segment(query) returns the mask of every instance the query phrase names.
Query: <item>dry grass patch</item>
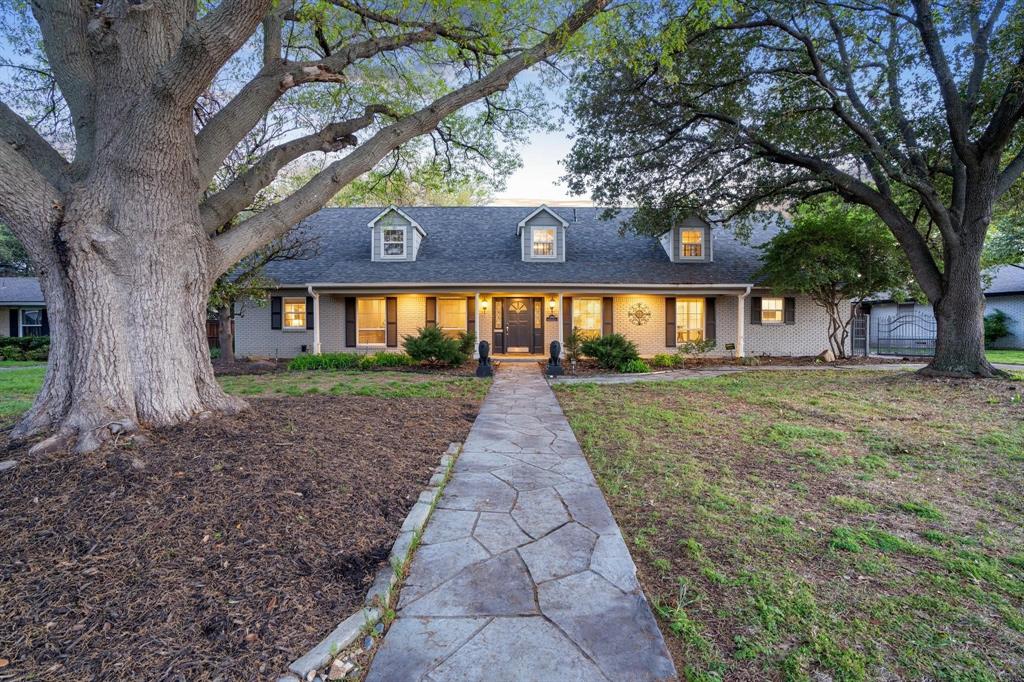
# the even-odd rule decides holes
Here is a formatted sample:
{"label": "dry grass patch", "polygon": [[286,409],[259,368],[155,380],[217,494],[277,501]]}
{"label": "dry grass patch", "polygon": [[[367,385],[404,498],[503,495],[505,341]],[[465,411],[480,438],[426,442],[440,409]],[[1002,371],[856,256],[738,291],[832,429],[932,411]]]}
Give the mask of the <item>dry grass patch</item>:
{"label": "dry grass patch", "polygon": [[819,672],[838,680],[887,679],[1010,680],[1024,668],[1024,410],[1020,382],[926,380],[907,373],[819,372],[757,372],[706,379],[627,385],[558,387],[558,395],[631,546],[644,584],[684,677],[697,680],[810,679]]}

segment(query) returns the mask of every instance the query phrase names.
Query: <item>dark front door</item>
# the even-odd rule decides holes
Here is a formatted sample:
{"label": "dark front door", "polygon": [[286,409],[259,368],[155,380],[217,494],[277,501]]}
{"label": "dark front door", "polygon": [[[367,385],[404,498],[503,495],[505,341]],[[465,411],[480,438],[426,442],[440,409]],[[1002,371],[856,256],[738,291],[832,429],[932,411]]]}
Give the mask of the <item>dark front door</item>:
{"label": "dark front door", "polygon": [[506,352],[513,353],[531,353],[533,334],[533,319],[531,299],[527,298],[506,298],[505,323]]}

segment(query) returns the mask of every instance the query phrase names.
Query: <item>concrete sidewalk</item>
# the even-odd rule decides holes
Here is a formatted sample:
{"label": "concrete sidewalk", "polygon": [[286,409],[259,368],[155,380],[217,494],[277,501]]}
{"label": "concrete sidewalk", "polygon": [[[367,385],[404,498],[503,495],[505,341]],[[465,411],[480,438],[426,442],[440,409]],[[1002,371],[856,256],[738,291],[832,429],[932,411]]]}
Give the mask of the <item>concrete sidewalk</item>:
{"label": "concrete sidewalk", "polygon": [[467,439],[451,479],[426,529],[401,592],[397,616],[371,665],[367,681],[428,680],[434,682],[462,680],[562,682],[600,680],[620,681],[676,679],[673,663],[635,576],[635,567],[616,524],[557,401],[535,364],[504,364],[500,370]]}

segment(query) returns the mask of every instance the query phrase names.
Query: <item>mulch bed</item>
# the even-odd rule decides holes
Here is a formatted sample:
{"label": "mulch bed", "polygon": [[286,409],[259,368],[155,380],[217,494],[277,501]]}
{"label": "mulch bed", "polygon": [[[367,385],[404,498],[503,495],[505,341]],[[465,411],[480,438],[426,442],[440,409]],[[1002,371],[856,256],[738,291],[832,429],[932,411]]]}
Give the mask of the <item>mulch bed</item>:
{"label": "mulch bed", "polygon": [[248,413],[153,432],[141,443],[121,442],[86,456],[58,454],[28,460],[24,450],[9,450],[0,457],[27,460],[0,477],[0,678],[185,680],[273,678],[359,607],[377,569],[383,566],[401,524],[449,443],[465,438],[479,405],[459,400],[308,396],[253,399]]}
{"label": "mulch bed", "polygon": [[[253,360],[242,359],[229,363],[217,359],[212,362],[216,376],[235,376],[268,374],[288,371],[288,360],[277,360],[269,359]],[[470,377],[475,376],[477,363],[474,359],[458,367],[422,364],[424,365],[388,367],[377,367],[350,371],[369,372],[379,371],[388,372],[402,372],[443,376],[463,376]]]}
{"label": "mulch bed", "polygon": [[[885,358],[873,357],[852,357],[828,363],[823,363],[814,356],[751,356],[756,358],[758,364],[751,367],[766,366],[799,366],[821,364],[844,366],[867,364],[912,363],[927,362],[931,358],[911,357],[904,358],[900,357]],[[734,357],[700,357],[686,360],[683,366],[671,368],[652,367],[652,371],[657,372],[669,371],[677,369],[698,369],[711,367],[738,366],[744,364]],[[566,362],[565,371],[566,376],[592,376],[618,374],[618,372],[600,367],[595,360],[582,359],[577,362],[574,374]],[[545,361],[538,363],[543,373],[547,365]]]}

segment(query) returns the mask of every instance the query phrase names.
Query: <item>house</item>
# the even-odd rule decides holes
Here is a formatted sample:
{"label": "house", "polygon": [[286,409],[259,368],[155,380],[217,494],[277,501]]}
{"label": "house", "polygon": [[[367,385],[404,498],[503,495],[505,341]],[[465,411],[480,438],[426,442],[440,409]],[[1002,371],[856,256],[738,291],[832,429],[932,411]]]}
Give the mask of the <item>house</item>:
{"label": "house", "polygon": [[[245,356],[291,357],[304,352],[400,350],[403,337],[433,324],[450,334],[467,331],[490,343],[494,355],[545,355],[551,340],[562,340],[574,327],[593,335],[618,332],[637,343],[642,356],[674,352],[680,343],[703,338],[716,340],[714,355],[816,355],[827,348],[827,315],[806,296],[778,296],[756,284],[760,251],[695,215],[659,238],[620,233],[618,222],[601,220],[598,208],[438,207],[392,208],[325,208],[302,223],[306,235],[319,239],[319,253],[311,259],[270,263],[265,273],[280,284],[263,306],[245,305],[236,320],[236,353]],[[754,241],[765,241],[775,230],[754,228]]]}
{"label": "house", "polygon": [[[936,331],[936,323],[931,305],[909,301],[901,303],[883,298],[864,303],[863,309],[869,316],[871,351],[883,354],[929,353],[933,351]],[[1002,310],[1008,317],[1010,333],[990,345],[993,349],[1024,349],[1024,267],[1006,265],[990,269],[984,273],[988,283],[984,291],[986,316],[996,310]]]}
{"label": "house", "polygon": [[33,277],[0,277],[0,336],[49,336],[49,327],[46,306],[38,280]]}

